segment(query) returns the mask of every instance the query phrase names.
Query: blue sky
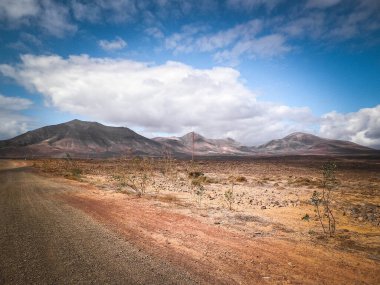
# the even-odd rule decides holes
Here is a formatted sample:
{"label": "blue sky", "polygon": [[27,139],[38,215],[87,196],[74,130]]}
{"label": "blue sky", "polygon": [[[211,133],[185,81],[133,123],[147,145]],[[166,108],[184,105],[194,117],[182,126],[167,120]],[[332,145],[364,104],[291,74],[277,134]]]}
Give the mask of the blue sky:
{"label": "blue sky", "polygon": [[76,118],[118,126],[127,126],[149,137],[160,135],[180,135],[193,130],[210,137],[230,137],[249,145],[257,145],[270,139],[279,138],[295,131],[305,131],[329,138],[343,139],[380,149],[380,2],[376,0],[304,0],[297,1],[275,0],[174,1],[162,0],[95,0],[91,1],[77,0],[64,1],[52,0],[1,0],[0,7],[0,118],[3,123],[0,127],[0,138],[6,139],[41,126],[63,122]]}

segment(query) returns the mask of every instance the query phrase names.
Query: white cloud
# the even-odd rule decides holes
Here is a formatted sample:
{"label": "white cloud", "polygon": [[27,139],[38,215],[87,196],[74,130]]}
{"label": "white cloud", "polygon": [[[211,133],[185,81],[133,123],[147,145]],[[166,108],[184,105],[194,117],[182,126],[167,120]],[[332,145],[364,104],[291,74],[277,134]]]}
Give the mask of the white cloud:
{"label": "white cloud", "polygon": [[351,141],[360,144],[376,148],[380,148],[380,105],[375,106],[377,107],[360,109],[359,111],[346,114],[342,114],[334,111],[324,115],[322,118],[320,129],[320,134],[325,137],[335,139],[339,139]]}
{"label": "white cloud", "polygon": [[207,27],[203,27],[198,25],[186,26],[182,28],[182,32],[173,34],[165,40],[165,47],[170,50],[175,54],[197,52],[214,52],[214,58],[219,62],[229,61],[229,63],[238,61],[241,56],[247,56],[251,58],[262,57],[274,57],[288,52],[292,49],[286,42],[286,38],[280,34],[259,35],[263,28],[263,21],[255,19],[245,23],[237,25],[231,28],[214,33],[207,33]]}
{"label": "white cloud", "polygon": [[71,0],[71,8],[73,12],[75,18],[80,21],[88,21],[93,23],[96,22],[121,23],[133,20],[138,14],[137,4],[138,4],[142,1],[126,0],[114,0],[110,1],[100,0],[87,1],[79,0]]}
{"label": "white cloud", "polygon": [[62,37],[68,33],[74,33],[78,28],[71,22],[69,8],[52,0],[19,0],[15,1],[9,0],[2,0],[0,3],[0,23],[4,23],[9,26],[12,27],[20,25],[31,26],[37,26],[42,29],[46,33],[58,37]]}
{"label": "white cloud", "polygon": [[2,123],[1,125],[0,123],[0,139],[9,139],[14,137],[20,134],[24,133],[30,129],[30,119],[24,116],[18,114],[7,112],[0,111],[0,119]]}
{"label": "white cloud", "polygon": [[102,40],[98,41],[99,46],[103,49],[107,51],[110,51],[122,49],[127,46],[127,44],[122,38],[118,37],[114,38],[116,39],[110,41],[106,40]]}
{"label": "white cloud", "polygon": [[312,13],[306,16],[298,17],[294,17],[295,19],[290,20],[285,23],[281,23],[277,29],[283,34],[288,35],[286,36],[294,38],[298,38],[308,37],[312,39],[319,39],[327,34],[326,27],[326,14],[317,12],[319,13]]}
{"label": "white cloud", "polygon": [[16,1],[12,0],[3,0],[1,1],[0,2],[0,17],[2,18],[6,18],[12,21],[17,21],[25,17],[27,17],[36,16],[39,12],[40,8],[37,1],[35,0],[20,0]]}
{"label": "white cloud", "polygon": [[231,68],[216,67],[211,69],[199,69],[177,62],[170,62],[160,65],[153,65],[141,62],[121,59],[94,58],[84,55],[70,57],[66,59],[56,55],[48,56],[23,55],[21,64],[14,66],[0,64],[0,71],[3,75],[11,77],[27,88],[44,95],[49,104],[62,110],[103,122],[143,129],[146,133],[159,132],[182,134],[193,129],[211,137],[230,136],[249,144],[259,144],[271,138],[286,135],[291,131],[306,130],[315,123],[315,119],[308,108],[294,108],[256,100],[256,95],[243,84],[238,71]]}
{"label": "white cloud", "polygon": [[276,34],[272,35],[264,36],[260,38],[254,39],[244,40],[237,43],[233,48],[229,50],[225,50],[221,52],[217,52],[214,56],[217,62],[222,62],[227,61],[233,63],[237,63],[242,55],[246,55],[250,58],[263,57],[274,57],[289,52],[292,48],[286,44],[285,39],[282,35]]}
{"label": "white cloud", "polygon": [[212,35],[207,35],[197,39],[195,42],[195,46],[197,46],[200,51],[212,51],[217,49],[226,47],[232,44],[235,40],[240,39],[245,39],[252,38],[260,32],[262,28],[262,22],[259,20],[252,20],[242,24],[237,25],[232,28],[222,31],[216,33]]}
{"label": "white cloud", "polygon": [[7,97],[0,94],[0,110],[5,111],[3,110],[12,111],[18,111],[28,109],[33,103],[29,100],[24,98],[16,97]]}
{"label": "white cloud", "polygon": [[2,122],[0,125],[0,139],[7,139],[15,136],[19,134],[27,131],[29,127],[29,118],[19,114],[18,112],[22,110],[28,109],[33,103],[29,100],[24,98],[2,96],[4,95],[0,94],[0,121]]}
{"label": "white cloud", "polygon": [[294,38],[308,38],[319,43],[331,45],[344,41],[354,39],[361,40],[361,43],[369,43],[377,38],[369,36],[380,29],[380,2],[375,0],[358,0],[350,1],[344,5],[342,0],[309,0],[306,4],[306,8],[315,8],[317,9],[296,10],[288,17],[283,17],[277,22],[271,25],[275,30],[288,36],[290,42]]}
{"label": "white cloud", "polygon": [[65,6],[58,4],[53,1],[49,0],[41,0],[43,9],[41,13],[38,18],[38,23],[41,28],[46,32],[51,35],[58,37],[62,37],[67,34],[76,32],[77,26],[71,23],[70,18],[69,9]]}
{"label": "white cloud", "polygon": [[151,27],[146,29],[145,28],[145,33],[148,35],[154,37],[152,38],[160,39],[164,38],[164,33],[161,31],[162,30],[156,27]]}
{"label": "white cloud", "polygon": [[100,7],[95,4],[94,2],[90,3],[81,3],[83,2],[77,0],[73,0],[71,3],[71,8],[73,12],[75,18],[80,21],[87,21],[93,23],[98,22],[101,18],[101,11]]}

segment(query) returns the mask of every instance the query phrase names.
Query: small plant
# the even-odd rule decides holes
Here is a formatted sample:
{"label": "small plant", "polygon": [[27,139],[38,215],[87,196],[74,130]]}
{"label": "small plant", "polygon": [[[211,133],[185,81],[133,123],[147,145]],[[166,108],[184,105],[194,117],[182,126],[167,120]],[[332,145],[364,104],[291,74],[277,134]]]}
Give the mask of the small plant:
{"label": "small plant", "polygon": [[144,195],[146,191],[146,188],[148,179],[148,175],[146,173],[142,173],[141,181],[140,182],[140,186],[141,194]]}
{"label": "small plant", "polygon": [[[320,223],[324,233],[333,236],[335,232],[336,228],[336,222],[331,207],[331,195],[333,191],[337,186],[337,181],[335,176],[336,168],[336,164],[333,162],[328,162],[323,165],[322,172],[323,176],[322,187],[323,185],[322,192],[314,191],[311,200],[312,205],[314,205],[316,209],[318,219]],[[327,219],[327,225],[325,225],[325,219]]]}
{"label": "small plant", "polygon": [[232,183],[230,188],[224,192],[224,198],[228,206],[229,210],[232,210],[232,206],[234,202],[235,199],[233,190],[234,184]]}
{"label": "small plant", "polygon": [[301,219],[305,221],[310,221],[310,217],[309,214],[305,214]]}
{"label": "small plant", "polygon": [[71,171],[72,176],[79,179],[81,177],[82,171],[80,168],[76,167],[74,168],[72,168]]}
{"label": "small plant", "polygon": [[164,166],[163,173],[166,177],[167,176],[171,174],[172,174],[173,170],[174,161],[170,149],[165,147],[164,149],[163,147],[162,153]]}
{"label": "small plant", "polygon": [[236,182],[247,182],[247,178],[243,176],[237,176],[236,178]]}
{"label": "small plant", "polygon": [[195,189],[194,193],[196,196],[197,201],[199,208],[201,205],[202,199],[205,191],[205,187],[204,189],[203,185],[199,184]]}
{"label": "small plant", "polygon": [[204,173],[200,171],[191,171],[191,173],[190,171],[188,175],[189,177],[190,178],[198,178],[204,176]]}

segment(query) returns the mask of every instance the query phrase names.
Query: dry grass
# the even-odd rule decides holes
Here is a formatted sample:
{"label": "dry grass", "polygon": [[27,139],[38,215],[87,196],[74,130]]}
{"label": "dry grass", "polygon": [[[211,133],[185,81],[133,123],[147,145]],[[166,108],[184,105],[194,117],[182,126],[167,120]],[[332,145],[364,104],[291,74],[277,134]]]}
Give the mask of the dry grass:
{"label": "dry grass", "polygon": [[159,201],[167,203],[180,203],[181,201],[176,195],[172,194],[164,194],[162,195],[158,195],[157,198]]}
{"label": "dry grass", "polygon": [[[310,203],[310,198],[313,192],[321,187],[321,167],[329,158],[309,158],[297,157],[291,158],[248,159],[239,161],[227,160],[207,160],[195,162],[193,166],[190,161],[174,160],[169,161],[157,159],[146,164],[145,160],[127,159],[105,160],[75,160],[75,167],[80,169],[80,179],[105,191],[112,191],[132,194],[130,182],[132,178],[136,187],[140,187],[145,182],[145,197],[155,199],[160,202],[176,205],[186,205],[191,211],[191,215],[197,215],[199,207],[194,192],[195,187],[202,185],[204,192],[202,199],[202,209],[207,211],[209,221],[220,220],[222,224],[254,236],[259,231],[263,237],[279,235],[285,238],[320,243],[322,234],[313,207]],[[327,246],[362,252],[380,257],[380,180],[378,176],[380,165],[377,160],[349,159],[341,158],[335,160],[338,166],[337,175],[339,185],[332,198],[332,206],[337,218],[337,229],[336,238],[327,241]],[[72,166],[66,160],[53,159],[34,161],[35,167],[54,176],[70,177]],[[227,210],[224,194],[231,186],[234,182],[234,195],[233,212],[237,215],[234,219],[228,218],[231,212]],[[301,219],[307,214],[311,218],[307,221]],[[142,173],[148,177],[144,182]],[[186,211],[179,207],[178,211]]]}

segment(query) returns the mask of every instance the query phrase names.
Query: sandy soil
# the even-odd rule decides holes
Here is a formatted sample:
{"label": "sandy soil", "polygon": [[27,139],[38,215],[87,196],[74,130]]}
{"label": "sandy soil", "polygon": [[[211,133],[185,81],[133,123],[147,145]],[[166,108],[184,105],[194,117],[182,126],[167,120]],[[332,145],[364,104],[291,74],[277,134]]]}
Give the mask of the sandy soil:
{"label": "sandy soil", "polygon": [[[241,161],[201,161],[189,168],[188,162],[178,161],[171,164],[155,162],[153,167],[131,161],[79,161],[74,164],[60,161],[35,161],[36,167],[55,177],[64,176],[79,181],[61,182],[82,190],[58,193],[55,198],[84,212],[116,234],[122,236],[131,244],[150,256],[164,260],[187,271],[202,284],[380,284],[380,233],[378,219],[380,181],[377,174],[380,166],[378,161],[369,161],[342,159],[337,162],[339,167],[338,177],[339,187],[334,193],[333,204],[338,226],[337,232],[332,239],[323,235],[309,200],[312,192],[321,188],[320,168],[325,159],[297,159]],[[195,169],[206,177],[201,184],[206,189],[199,204],[188,174]],[[142,187],[141,173],[149,173],[145,187],[146,193],[141,197],[135,196],[132,185]],[[222,194],[233,185],[234,201],[232,210],[228,209]],[[312,218],[308,221],[300,219],[307,213]],[[73,168],[81,170],[79,175]],[[48,178],[55,180],[62,178]]]}

